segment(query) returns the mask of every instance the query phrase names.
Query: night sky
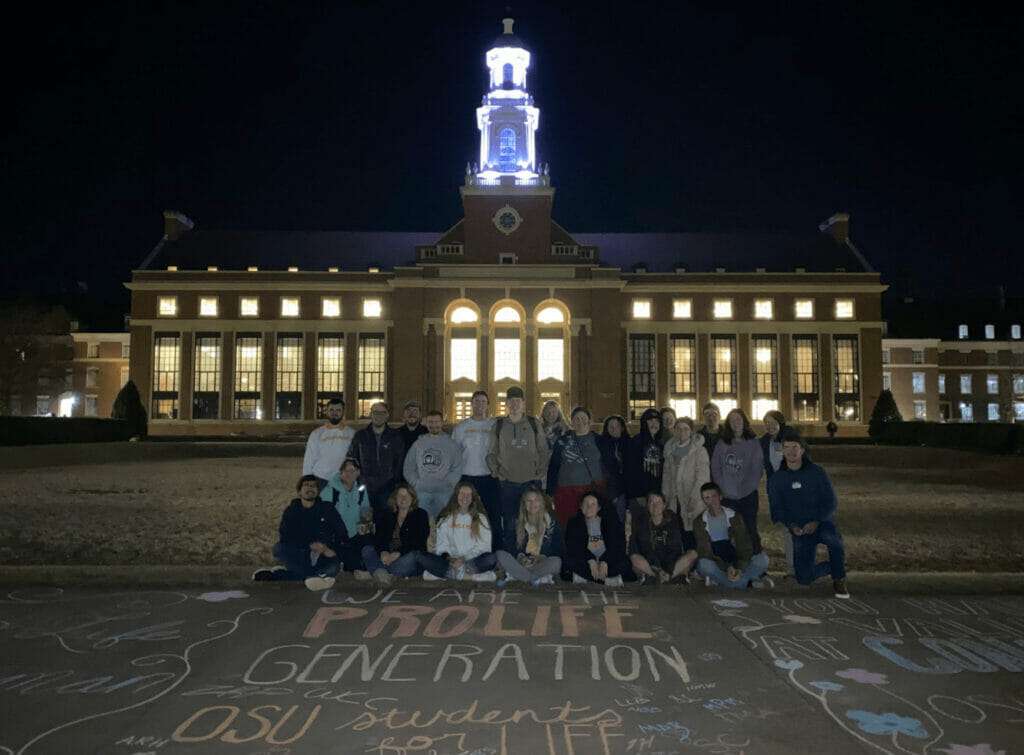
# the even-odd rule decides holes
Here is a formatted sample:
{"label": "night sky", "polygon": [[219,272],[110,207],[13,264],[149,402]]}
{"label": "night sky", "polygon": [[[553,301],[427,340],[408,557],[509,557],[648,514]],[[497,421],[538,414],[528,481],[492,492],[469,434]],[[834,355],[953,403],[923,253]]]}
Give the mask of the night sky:
{"label": "night sky", "polygon": [[[532,51],[529,86],[542,113],[537,151],[556,185],[555,218],[572,232],[648,231],[810,230],[838,209],[851,212],[853,238],[891,285],[918,294],[992,294],[998,282],[1019,297],[1024,279],[1018,252],[1021,219],[1022,19],[963,4],[936,4],[782,3],[723,10],[712,3],[553,4],[514,2],[516,32]],[[485,89],[484,52],[500,31],[506,3],[476,2],[408,5],[384,3],[151,3],[73,6],[69,12],[42,6],[6,29],[4,61],[11,111],[2,124],[4,196],[1,243],[12,262],[2,284],[6,291],[54,290],[79,280],[118,305],[120,284],[161,237],[163,208],[179,209],[207,228],[443,231],[460,217],[459,187],[466,162],[478,154],[474,111]]]}

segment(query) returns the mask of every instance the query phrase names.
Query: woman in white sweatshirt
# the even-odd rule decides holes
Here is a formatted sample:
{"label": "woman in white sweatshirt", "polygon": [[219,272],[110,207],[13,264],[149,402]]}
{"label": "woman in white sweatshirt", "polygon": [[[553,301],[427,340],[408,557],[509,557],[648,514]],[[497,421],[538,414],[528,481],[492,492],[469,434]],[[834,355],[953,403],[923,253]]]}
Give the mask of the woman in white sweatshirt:
{"label": "woman in white sweatshirt", "polygon": [[484,505],[472,484],[463,482],[457,485],[447,505],[438,515],[434,552],[424,557],[424,566],[426,571],[438,578],[486,580],[495,578],[493,570],[497,560],[491,551],[491,532]]}

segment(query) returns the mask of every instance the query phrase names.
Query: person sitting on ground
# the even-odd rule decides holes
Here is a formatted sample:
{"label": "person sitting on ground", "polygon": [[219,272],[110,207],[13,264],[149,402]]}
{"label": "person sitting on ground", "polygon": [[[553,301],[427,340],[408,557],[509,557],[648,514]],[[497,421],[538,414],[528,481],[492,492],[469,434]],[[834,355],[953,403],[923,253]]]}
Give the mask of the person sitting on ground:
{"label": "person sitting on ground", "polygon": [[364,486],[359,483],[361,472],[360,464],[352,459],[346,459],[337,473],[333,475],[320,494],[320,499],[331,504],[343,521],[350,538],[341,552],[342,563],[345,570],[354,572],[357,578],[366,579],[369,575],[364,569],[361,554],[362,548],[371,542],[369,538],[372,529],[373,513],[369,496]]}
{"label": "person sitting on ground", "polygon": [[684,583],[697,558],[696,550],[683,550],[679,517],[668,508],[662,493],[653,491],[647,495],[647,514],[635,518],[633,530],[633,540],[630,559],[633,570],[641,584],[651,578],[661,583],[673,582]]}
{"label": "person sitting on ground", "polygon": [[[821,577],[831,575],[835,597],[845,599],[850,597],[846,584],[845,551],[841,535],[833,522],[837,507],[837,499],[829,477],[822,468],[805,457],[805,444],[798,431],[790,426],[781,436],[785,463],[772,478],[769,497],[771,520],[784,523],[793,535],[795,577],[800,584],[807,585]],[[826,545],[829,555],[828,562],[816,563],[816,550],[819,543]]]}
{"label": "person sitting on ground", "polygon": [[548,467],[546,491],[554,498],[555,514],[560,526],[564,527],[577,510],[580,496],[587,491],[601,492],[605,486],[605,472],[603,468],[599,437],[591,428],[591,416],[589,410],[578,405],[571,412],[571,429],[556,439]]}
{"label": "person sitting on ground", "polygon": [[301,476],[296,486],[299,497],[292,500],[282,513],[279,528],[279,542],[273,547],[273,555],[283,566],[259,569],[252,574],[253,581],[303,580],[310,590],[324,590],[333,586],[341,564],[340,552],[349,540],[345,524],[332,505],[319,499],[319,485],[316,475]]}
{"label": "person sitting on ground", "polygon": [[366,569],[379,584],[389,586],[393,576],[407,577],[421,574],[425,568],[422,556],[427,552],[427,543],[430,533],[430,522],[427,512],[419,507],[414,489],[406,484],[401,484],[393,492],[389,498],[387,511],[379,514],[375,529],[375,542],[363,547],[361,554]]}
{"label": "person sitting on ground", "polygon": [[554,514],[552,500],[540,490],[535,488],[526,491],[522,496],[516,529],[516,553],[500,550],[495,554],[498,563],[505,571],[507,576],[498,583],[499,588],[511,581],[528,582],[532,585],[553,584],[553,577],[561,571],[562,531]]}
{"label": "person sitting on ground", "polygon": [[303,463],[303,475],[312,474],[316,476],[321,490],[339,469],[342,461],[346,458],[355,432],[352,428],[342,425],[342,419],[345,407],[344,398],[334,397],[329,400],[326,409],[326,422],[311,432],[307,440]]}
{"label": "person sitting on ground", "polygon": [[623,586],[623,575],[627,573],[627,562],[623,528],[612,506],[604,506],[598,494],[586,493],[580,499],[578,512],[567,524],[565,539],[565,552],[563,577],[577,583],[595,582],[611,586]]}
{"label": "person sitting on ground", "polygon": [[721,489],[716,483],[706,482],[700,489],[706,510],[696,518],[693,529],[699,556],[697,568],[700,575],[704,576],[706,585],[715,584],[719,586],[738,589],[769,587],[774,586],[770,578],[762,576],[768,568],[768,557],[764,551],[753,555],[750,539],[742,517],[738,516],[732,509],[722,505]]}
{"label": "person sitting on ground", "polygon": [[420,505],[434,518],[446,504],[462,474],[463,458],[461,447],[443,430],[443,414],[433,409],[426,414],[427,433],[418,436],[405,456],[403,477],[415,489]]}
{"label": "person sitting on ground", "polygon": [[681,535],[684,550],[693,550],[697,547],[693,532],[695,518],[704,511],[704,502],[701,496],[701,486],[710,481],[710,464],[708,456],[704,449],[704,437],[694,430],[694,422],[689,416],[678,419],[673,427],[672,438],[664,447],[665,459],[662,482],[662,490],[669,509],[679,516],[682,529]]}
{"label": "person sitting on ground", "polygon": [[492,581],[497,578],[493,570],[496,563],[496,557],[491,551],[491,533],[484,506],[474,487],[467,483],[458,483],[448,504],[438,517],[434,553],[425,555],[423,561],[425,572],[436,578],[459,579],[473,579],[477,581]]}

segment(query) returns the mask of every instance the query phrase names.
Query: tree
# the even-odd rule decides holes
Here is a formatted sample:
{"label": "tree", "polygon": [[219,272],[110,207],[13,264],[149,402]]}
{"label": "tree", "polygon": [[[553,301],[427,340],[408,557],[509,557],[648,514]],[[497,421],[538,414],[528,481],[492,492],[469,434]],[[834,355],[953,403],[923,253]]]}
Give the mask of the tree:
{"label": "tree", "polygon": [[148,419],[146,410],[143,404],[138,390],[133,381],[129,380],[120,390],[113,404],[112,418],[126,420],[133,436],[146,437],[148,429]]}
{"label": "tree", "polygon": [[[72,364],[73,349],[69,326],[69,317],[64,308],[26,300],[0,302],[0,412],[10,412],[12,399],[41,394],[54,398],[71,387],[65,378]],[[21,408],[34,412],[34,404]]]}
{"label": "tree", "polygon": [[884,425],[891,422],[902,422],[903,420],[890,390],[883,390],[879,396],[869,421],[869,435],[874,438],[878,438],[882,434]]}

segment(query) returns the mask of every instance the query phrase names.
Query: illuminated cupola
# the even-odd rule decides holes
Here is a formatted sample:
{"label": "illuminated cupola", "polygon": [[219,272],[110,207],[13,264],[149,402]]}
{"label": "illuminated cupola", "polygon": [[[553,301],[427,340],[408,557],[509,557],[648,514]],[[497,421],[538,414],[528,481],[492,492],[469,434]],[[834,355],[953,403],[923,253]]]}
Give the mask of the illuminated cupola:
{"label": "illuminated cupola", "polygon": [[479,164],[467,172],[467,185],[512,185],[529,186],[548,185],[547,171],[538,165],[536,155],[535,134],[539,125],[539,109],[533,106],[533,99],[527,90],[527,74],[531,56],[520,39],[513,34],[513,19],[507,17],[503,20],[504,32],[486,53],[486,64],[489,71],[489,90],[476,112],[480,139]]}

